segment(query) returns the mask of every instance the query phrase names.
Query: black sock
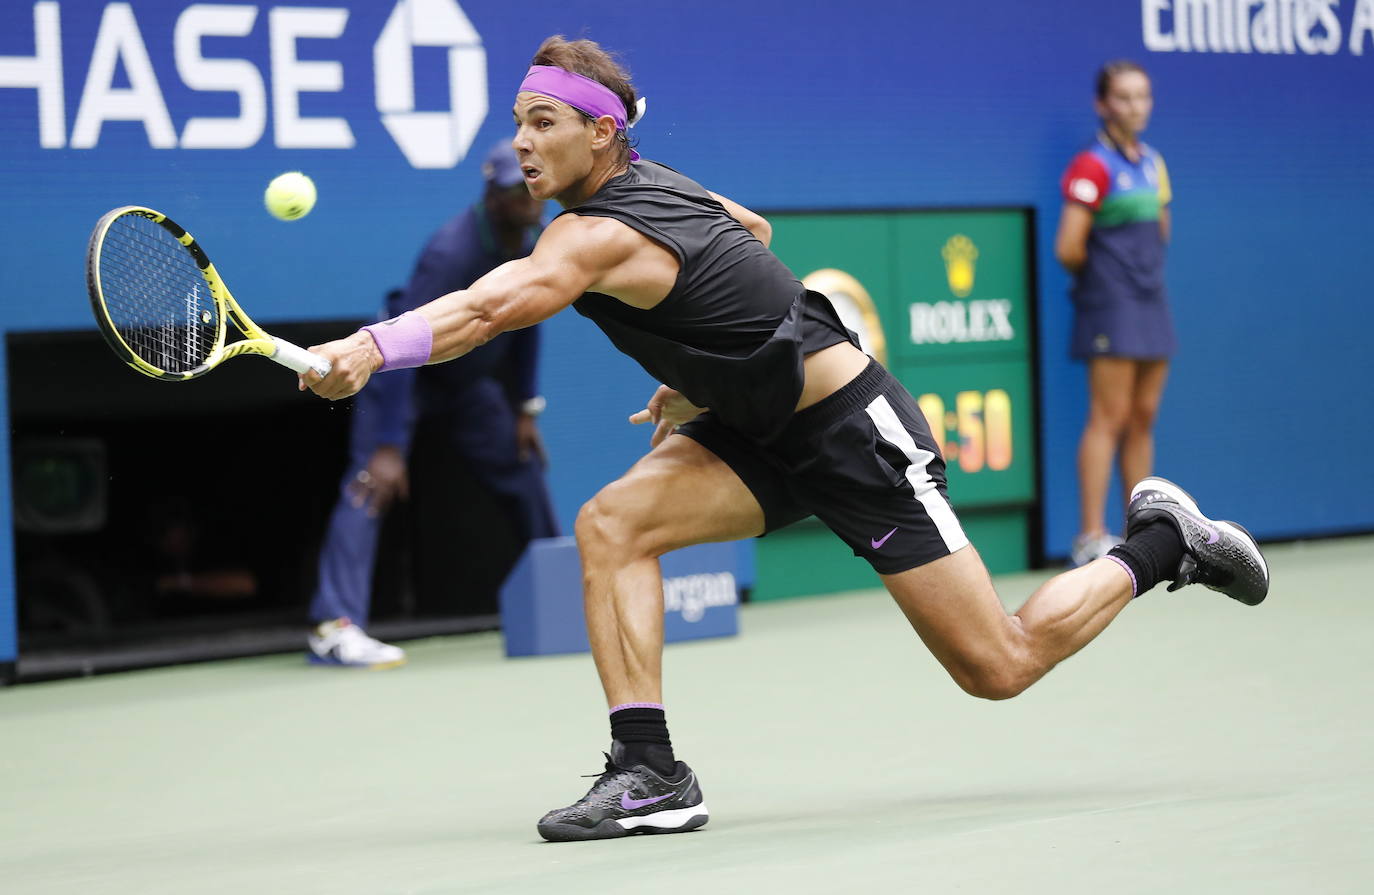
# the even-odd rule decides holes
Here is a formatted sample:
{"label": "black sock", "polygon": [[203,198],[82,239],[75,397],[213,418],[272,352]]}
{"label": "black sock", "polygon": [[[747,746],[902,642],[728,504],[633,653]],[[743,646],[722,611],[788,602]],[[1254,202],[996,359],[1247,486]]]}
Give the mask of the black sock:
{"label": "black sock", "polygon": [[1107,555],[1125,565],[1130,572],[1134,582],[1133,596],[1140,596],[1163,580],[1172,580],[1184,555],[1184,546],[1181,538],[1172,524],[1163,519],[1159,518],[1131,536],[1123,543],[1112,548]]}
{"label": "black sock", "polygon": [[617,709],[610,714],[611,732],[612,738],[624,747],[623,761],[630,766],[644,764],[661,775],[670,775],[675,768],[676,763],[666,722],[665,709],[636,706]]}

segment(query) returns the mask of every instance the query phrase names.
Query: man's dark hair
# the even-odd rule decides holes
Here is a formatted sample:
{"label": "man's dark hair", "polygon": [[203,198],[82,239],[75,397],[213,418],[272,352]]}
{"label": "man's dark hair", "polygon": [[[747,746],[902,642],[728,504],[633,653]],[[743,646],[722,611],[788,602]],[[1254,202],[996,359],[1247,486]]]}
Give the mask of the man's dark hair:
{"label": "man's dark hair", "polygon": [[[544,40],[531,61],[531,65],[554,66],[583,76],[598,82],[616,94],[625,107],[627,122],[633,119],[636,109],[637,95],[627,71],[614,55],[593,41],[585,39],[569,41],[561,35],[554,35]],[[619,134],[624,159],[628,159],[629,143],[625,132]]]}

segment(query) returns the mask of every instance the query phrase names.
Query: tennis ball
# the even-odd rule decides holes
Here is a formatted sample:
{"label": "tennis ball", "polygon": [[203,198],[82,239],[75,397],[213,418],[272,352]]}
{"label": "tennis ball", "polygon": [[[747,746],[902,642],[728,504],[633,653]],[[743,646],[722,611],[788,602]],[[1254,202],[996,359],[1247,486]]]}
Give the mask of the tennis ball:
{"label": "tennis ball", "polygon": [[293,171],[278,175],[269,184],[265,192],[264,199],[267,210],[274,216],[282,220],[296,220],[308,214],[316,203],[317,193],[314,183],[308,176],[298,171]]}

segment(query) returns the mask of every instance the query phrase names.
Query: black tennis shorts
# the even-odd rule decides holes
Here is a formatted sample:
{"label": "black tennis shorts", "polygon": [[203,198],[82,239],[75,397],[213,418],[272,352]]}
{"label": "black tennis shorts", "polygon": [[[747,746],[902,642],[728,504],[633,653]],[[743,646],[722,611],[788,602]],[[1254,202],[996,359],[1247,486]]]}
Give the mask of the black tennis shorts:
{"label": "black tennis shorts", "polygon": [[896,574],[951,554],[969,543],[948,500],[944,461],[915,400],[885,368],[873,360],[862,373],[842,389],[796,414],[776,440],[762,446],[723,426],[709,411],[676,430],[700,443],[732,468],[757,499],[765,514],[767,533],[814,514],[881,574]]}

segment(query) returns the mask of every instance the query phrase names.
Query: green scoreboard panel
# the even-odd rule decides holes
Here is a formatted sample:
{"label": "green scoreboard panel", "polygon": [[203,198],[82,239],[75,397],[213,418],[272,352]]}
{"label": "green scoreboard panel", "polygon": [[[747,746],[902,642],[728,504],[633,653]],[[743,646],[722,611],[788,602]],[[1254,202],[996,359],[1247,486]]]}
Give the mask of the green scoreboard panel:
{"label": "green scoreboard panel", "polygon": [[[993,572],[1019,571],[1028,565],[1030,519],[1037,503],[1032,314],[1027,210],[993,210],[778,213],[767,215],[773,226],[772,250],[810,287],[829,294],[846,321],[917,399],[945,455],[952,501],[968,534]],[[812,519],[758,541],[756,600],[874,586],[876,579],[868,566]]]}

